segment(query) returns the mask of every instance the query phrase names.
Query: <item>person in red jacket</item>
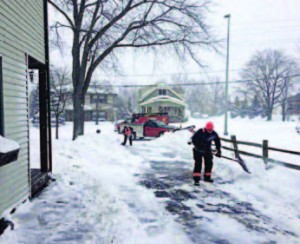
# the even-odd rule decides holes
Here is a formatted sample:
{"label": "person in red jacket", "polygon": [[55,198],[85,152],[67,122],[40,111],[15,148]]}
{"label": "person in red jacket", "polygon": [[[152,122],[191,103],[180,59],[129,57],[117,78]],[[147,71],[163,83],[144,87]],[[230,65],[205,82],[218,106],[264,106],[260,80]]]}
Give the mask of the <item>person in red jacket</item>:
{"label": "person in red jacket", "polygon": [[130,127],[124,126],[123,132],[124,136],[124,143],[123,141],[122,145],[126,145],[127,139],[129,139],[130,146],[132,146],[133,129],[134,128]]}
{"label": "person in red jacket", "polygon": [[211,178],[213,163],[213,157],[211,148],[212,140],[215,143],[217,151],[216,156],[221,158],[221,146],[220,139],[218,135],[214,130],[214,124],[211,122],[207,122],[205,127],[200,129],[193,135],[192,140],[193,146],[194,144],[193,154],[195,162],[193,177],[195,185],[199,185],[199,182],[201,178],[202,160],[203,158],[205,167],[204,172],[204,181],[209,182],[214,182]]}

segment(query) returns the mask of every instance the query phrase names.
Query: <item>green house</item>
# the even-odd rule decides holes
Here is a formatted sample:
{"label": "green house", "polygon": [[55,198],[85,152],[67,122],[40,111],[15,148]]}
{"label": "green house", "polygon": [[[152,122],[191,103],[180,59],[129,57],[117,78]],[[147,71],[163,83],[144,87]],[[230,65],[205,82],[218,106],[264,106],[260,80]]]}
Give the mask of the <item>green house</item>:
{"label": "green house", "polygon": [[149,113],[168,112],[170,120],[170,122],[181,122],[185,120],[185,110],[187,106],[184,100],[183,92],[179,89],[176,90],[167,85],[163,83],[159,83],[159,84],[140,89],[139,92],[139,98],[138,109],[140,113]]}
{"label": "green house", "polygon": [[[21,146],[18,155],[18,159],[10,162],[0,160],[0,223],[3,218],[4,213],[8,213],[20,203],[27,199],[32,197],[42,186],[34,183],[39,182],[44,185],[48,179],[48,173],[52,170],[51,149],[51,135],[49,103],[49,68],[48,47],[47,0],[28,0],[24,1],[0,0],[0,135],[5,138],[15,141]],[[40,144],[30,148],[30,139],[29,132],[30,128],[29,119],[29,83],[34,73],[38,76],[39,87],[40,99]],[[38,150],[40,154],[40,168],[34,170],[30,165],[30,150]]]}

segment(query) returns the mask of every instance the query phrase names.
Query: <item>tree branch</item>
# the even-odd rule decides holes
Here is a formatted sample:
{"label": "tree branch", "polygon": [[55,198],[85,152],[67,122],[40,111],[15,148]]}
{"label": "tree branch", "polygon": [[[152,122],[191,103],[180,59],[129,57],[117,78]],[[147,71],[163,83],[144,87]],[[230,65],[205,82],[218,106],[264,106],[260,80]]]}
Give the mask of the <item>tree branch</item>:
{"label": "tree branch", "polygon": [[66,18],[68,22],[71,26],[74,30],[75,29],[75,25],[74,24],[65,11],[64,11],[57,5],[51,0],[48,0],[49,3],[58,11]]}

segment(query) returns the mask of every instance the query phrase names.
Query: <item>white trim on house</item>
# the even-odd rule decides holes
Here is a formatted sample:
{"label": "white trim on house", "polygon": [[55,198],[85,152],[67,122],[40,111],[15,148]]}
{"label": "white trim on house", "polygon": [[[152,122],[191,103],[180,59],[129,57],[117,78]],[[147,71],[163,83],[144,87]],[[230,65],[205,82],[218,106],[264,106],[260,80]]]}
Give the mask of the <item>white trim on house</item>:
{"label": "white trim on house", "polygon": [[[163,87],[158,86],[154,87],[146,91],[141,97],[139,101],[141,102],[142,101],[148,97],[150,94],[151,96],[151,93],[157,90],[161,90],[163,89],[168,90],[172,93],[175,94],[175,95],[183,100],[184,100],[184,97],[176,92],[172,89],[171,88],[166,86],[164,87]],[[162,95],[157,95],[160,96]]]}
{"label": "white trim on house", "polygon": [[145,101],[146,102],[141,103],[140,106],[144,106],[155,102],[169,102],[177,104],[185,107],[186,105],[187,107],[186,103],[179,99],[173,97],[167,96],[158,96],[156,97],[155,97]]}

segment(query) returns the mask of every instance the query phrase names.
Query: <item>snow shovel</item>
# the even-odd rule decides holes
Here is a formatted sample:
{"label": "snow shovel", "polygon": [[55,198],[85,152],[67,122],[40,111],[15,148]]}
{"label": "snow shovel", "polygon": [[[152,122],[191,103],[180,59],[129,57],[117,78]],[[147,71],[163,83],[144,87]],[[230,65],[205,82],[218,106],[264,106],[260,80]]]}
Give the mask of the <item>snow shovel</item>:
{"label": "snow shovel", "polygon": [[221,156],[222,158],[236,162],[241,166],[243,170],[249,174],[251,174],[251,173],[248,168],[244,160],[243,160],[239,155],[237,159],[233,159],[225,156]]}
{"label": "snow shovel", "polygon": [[[223,156],[220,157],[231,161],[237,162],[240,166],[241,166],[243,170],[249,174],[251,174],[251,173],[248,168],[244,160],[243,160],[238,154],[236,159],[234,159],[229,157]],[[216,150],[213,150],[213,152],[216,152]],[[215,153],[212,154],[216,155]]]}
{"label": "snow shovel", "polygon": [[173,131],[173,133],[177,131],[188,130],[195,128],[195,127],[193,124],[192,126],[188,126],[183,128],[175,128]]}

